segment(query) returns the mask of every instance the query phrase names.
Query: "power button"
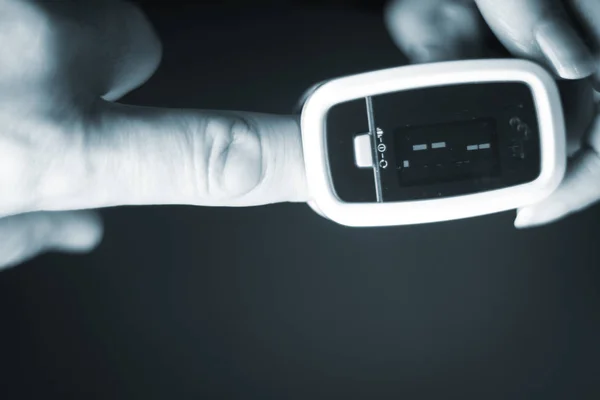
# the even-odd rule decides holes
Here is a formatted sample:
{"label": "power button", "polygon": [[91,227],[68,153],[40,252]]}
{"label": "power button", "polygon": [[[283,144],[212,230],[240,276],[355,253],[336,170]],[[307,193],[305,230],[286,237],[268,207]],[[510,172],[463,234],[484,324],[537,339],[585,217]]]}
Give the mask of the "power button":
{"label": "power button", "polygon": [[373,154],[371,145],[372,141],[369,132],[364,134],[359,134],[354,137],[354,153],[355,163],[358,168],[373,168]]}

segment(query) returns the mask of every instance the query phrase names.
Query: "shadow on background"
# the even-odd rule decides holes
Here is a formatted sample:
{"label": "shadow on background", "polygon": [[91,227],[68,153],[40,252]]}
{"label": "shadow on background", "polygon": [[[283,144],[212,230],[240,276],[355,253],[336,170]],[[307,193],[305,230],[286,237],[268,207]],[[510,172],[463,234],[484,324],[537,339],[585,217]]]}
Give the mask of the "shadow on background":
{"label": "shadow on background", "polygon": [[[548,227],[521,232],[512,228],[514,212],[433,225],[377,229],[344,229],[317,216],[305,205],[284,204],[246,209],[177,207],[124,207],[104,210],[106,237],[99,250],[86,257],[48,255],[0,275],[2,398],[116,399],[121,398],[257,398],[261,399],[370,398],[576,399],[599,398],[600,346],[599,250],[600,222],[598,207]],[[230,10],[205,9],[192,3],[175,8],[147,7],[165,43],[165,60],[151,82],[123,100],[134,104],[287,113],[304,90],[315,82],[336,76],[403,64],[404,60],[388,38],[378,12],[289,8]]]}

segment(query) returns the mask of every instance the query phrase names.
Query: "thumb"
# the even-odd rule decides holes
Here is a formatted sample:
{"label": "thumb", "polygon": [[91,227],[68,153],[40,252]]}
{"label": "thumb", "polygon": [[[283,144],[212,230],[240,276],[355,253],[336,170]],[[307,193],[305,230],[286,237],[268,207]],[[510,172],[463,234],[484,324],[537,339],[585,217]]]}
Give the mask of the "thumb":
{"label": "thumb", "polygon": [[580,34],[576,31],[562,2],[557,0],[475,0],[481,13],[489,26],[503,45],[515,56],[534,60],[548,66],[554,70],[557,75],[565,79],[580,79],[592,75],[595,71],[595,59]]}
{"label": "thumb", "polygon": [[519,228],[531,227],[549,223],[586,208],[600,200],[600,155],[596,149],[600,149],[600,117],[595,123],[593,128],[589,146],[579,151],[571,161],[564,180],[559,188],[549,197],[540,203],[519,210],[514,225]]}

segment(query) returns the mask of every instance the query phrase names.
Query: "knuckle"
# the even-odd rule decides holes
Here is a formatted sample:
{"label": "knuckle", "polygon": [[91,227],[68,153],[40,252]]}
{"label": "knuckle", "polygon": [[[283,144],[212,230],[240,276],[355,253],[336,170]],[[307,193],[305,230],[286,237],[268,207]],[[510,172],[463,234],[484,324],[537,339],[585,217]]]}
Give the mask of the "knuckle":
{"label": "knuckle", "polygon": [[216,200],[225,198],[230,199],[240,197],[252,191],[261,184],[263,165],[262,161],[261,136],[257,124],[250,119],[240,116],[223,118],[211,118],[206,125],[205,137],[208,141],[208,155],[205,161],[205,168],[206,172],[205,187],[207,196]]}
{"label": "knuckle", "polygon": [[78,169],[73,160],[79,149],[78,144],[81,140],[82,135],[73,124],[72,130],[66,135],[65,128],[55,121],[39,120],[19,121],[15,124],[15,120],[0,114],[0,122],[6,121],[7,128],[0,131],[0,194],[0,214],[14,214],[34,210],[44,206],[45,202],[64,189],[77,173]]}
{"label": "knuckle", "polygon": [[31,159],[33,155],[27,144],[23,144],[21,140],[7,140],[7,138],[1,138],[0,158],[1,160],[0,166],[5,173],[0,173],[0,190],[3,194],[0,204],[0,209],[3,214],[12,214],[17,212],[21,212],[34,206],[34,195],[39,177],[36,173],[37,168],[32,168],[30,164],[38,162]]}

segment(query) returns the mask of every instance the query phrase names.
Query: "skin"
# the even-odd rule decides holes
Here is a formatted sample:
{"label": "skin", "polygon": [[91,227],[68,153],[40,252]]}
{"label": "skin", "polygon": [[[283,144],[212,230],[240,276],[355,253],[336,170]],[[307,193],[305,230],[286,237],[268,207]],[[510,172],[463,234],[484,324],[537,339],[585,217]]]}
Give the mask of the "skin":
{"label": "skin", "polygon": [[[300,133],[297,116],[138,107],[116,103],[119,98],[145,83],[159,67],[163,46],[146,17],[130,3],[118,0],[89,3],[30,0],[0,0],[0,194],[0,268],[14,266],[46,251],[87,252],[95,248],[102,238],[102,222],[93,209],[118,205],[185,204],[201,206],[249,206],[282,202],[308,202]],[[600,200],[600,131],[592,86],[599,74],[600,4],[595,0],[570,0],[564,9],[559,1],[537,0],[399,0],[388,3],[384,20],[397,46],[415,63],[494,56],[486,42],[494,35],[513,55],[538,61],[564,81],[572,162],[563,186],[551,197],[540,204],[519,211],[516,226],[534,226],[554,221]]]}
{"label": "skin", "polygon": [[146,82],[158,67],[162,53],[161,43],[144,15],[130,3],[119,1],[94,2],[93,7],[82,2],[54,2],[27,0],[0,0],[0,183],[0,267],[14,266],[45,251],[88,252],[98,244],[102,236],[102,221],[92,209],[118,205],[185,204],[203,206],[249,206],[282,202],[304,202],[308,200],[305,179],[298,117],[250,113],[138,107],[115,103],[117,99]]}

